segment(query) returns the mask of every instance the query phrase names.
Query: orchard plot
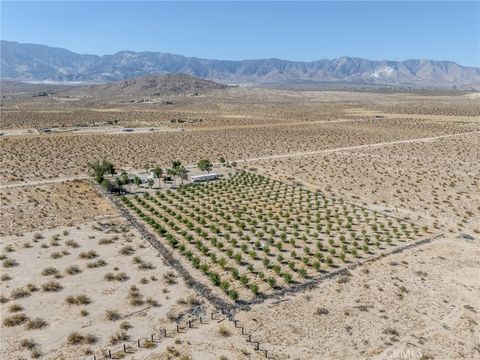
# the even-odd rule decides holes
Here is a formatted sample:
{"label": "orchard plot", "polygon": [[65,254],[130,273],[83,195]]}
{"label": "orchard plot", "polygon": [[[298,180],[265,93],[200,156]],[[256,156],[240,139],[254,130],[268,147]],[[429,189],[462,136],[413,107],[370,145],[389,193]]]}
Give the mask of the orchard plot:
{"label": "orchard plot", "polygon": [[325,273],[424,236],[426,230],[406,221],[388,216],[333,198],[327,198],[322,194],[276,181],[260,175],[244,172],[237,172],[229,178],[213,183],[182,187],[175,191],[167,190],[141,196],[136,195],[123,197],[124,203],[153,228],[161,238],[195,268],[209,278],[213,285],[220,287],[230,298],[246,300],[271,293],[278,289],[301,283]]}

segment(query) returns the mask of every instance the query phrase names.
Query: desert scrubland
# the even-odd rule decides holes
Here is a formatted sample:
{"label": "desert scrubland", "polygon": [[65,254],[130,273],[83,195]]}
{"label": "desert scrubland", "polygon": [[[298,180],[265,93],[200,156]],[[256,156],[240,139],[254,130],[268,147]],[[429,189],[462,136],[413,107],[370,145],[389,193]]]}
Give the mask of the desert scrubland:
{"label": "desert scrubland", "polygon": [[[479,327],[480,209],[480,110],[477,94],[421,92],[417,93],[372,92],[286,91],[264,89],[232,88],[194,96],[166,97],[155,102],[106,99],[16,96],[11,94],[2,99],[0,163],[2,358],[88,359],[109,349],[122,352],[123,342],[132,350],[123,357],[134,359],[247,359],[265,358],[229,320],[207,318],[217,308],[194,289],[163,258],[101,192],[85,180],[88,162],[107,157],[119,168],[143,170],[156,163],[166,168],[175,158],[190,166],[203,157],[216,162],[223,157],[252,176],[264,176],[268,181],[228,184],[229,179],[203,186],[204,191],[127,196],[128,200],[182,242],[184,250],[130,207],[129,211],[166,245],[186,269],[230,305],[242,299],[234,315],[272,359],[480,359]],[[100,131],[46,133],[41,129],[95,126]],[[176,326],[204,314],[205,322],[176,334]],[[309,288],[283,294],[280,290],[312,280]],[[351,265],[349,271],[314,281],[317,276]],[[171,336],[159,341],[149,341],[150,334],[160,334],[165,327]],[[389,251],[424,239],[431,240],[397,253]],[[104,134],[113,127],[130,127],[135,131]],[[134,130],[158,127],[180,129],[172,132]],[[142,339],[142,347],[135,346],[136,339]],[[208,265],[197,264],[196,256]]]}

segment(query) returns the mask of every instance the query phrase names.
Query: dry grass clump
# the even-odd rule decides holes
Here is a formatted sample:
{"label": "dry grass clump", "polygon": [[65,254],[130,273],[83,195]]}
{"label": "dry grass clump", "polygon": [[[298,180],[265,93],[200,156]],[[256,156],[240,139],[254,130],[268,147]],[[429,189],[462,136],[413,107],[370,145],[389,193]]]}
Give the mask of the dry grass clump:
{"label": "dry grass clump", "polygon": [[111,336],[110,339],[110,343],[111,345],[115,345],[121,342],[124,342],[130,340],[130,336],[124,331],[119,331]]}
{"label": "dry grass clump", "polygon": [[29,330],[40,329],[46,326],[47,326],[47,322],[44,320],[38,317],[28,321],[28,322],[26,325],[26,329]]}
{"label": "dry grass clump", "polygon": [[42,284],[42,290],[45,292],[57,292],[63,289],[63,287],[59,282],[53,281],[49,281],[49,282]]}
{"label": "dry grass clump", "polygon": [[70,239],[70,240],[65,241],[65,244],[70,247],[75,248],[76,248],[80,247],[79,243],[75,241]]}
{"label": "dry grass clump", "polygon": [[110,272],[105,274],[104,279],[108,281],[125,281],[129,279],[128,275],[124,272],[117,273],[115,274]]}
{"label": "dry grass clump", "polygon": [[37,344],[33,339],[29,338],[30,339],[22,339],[19,344],[20,348],[28,350],[33,350],[37,345]]}
{"label": "dry grass clump", "polygon": [[20,264],[14,259],[8,258],[4,260],[2,264],[4,268],[10,268],[18,266]]}
{"label": "dry grass clump", "polygon": [[128,297],[131,305],[136,306],[140,306],[144,304],[145,303],[139,289],[134,285],[132,285],[129,290],[129,292]]}
{"label": "dry grass clump", "polygon": [[194,295],[190,295],[187,300],[190,305],[193,306],[198,306],[202,304],[200,303],[202,303],[200,299],[196,298]]}
{"label": "dry grass clump", "polygon": [[143,262],[138,265],[138,269],[143,270],[152,270],[156,268],[151,262]]}
{"label": "dry grass clump", "polygon": [[27,322],[29,318],[24,314],[22,313],[18,313],[20,314],[15,314],[4,318],[3,321],[3,325],[7,327],[12,327],[17,326],[23,324]]}
{"label": "dry grass clump", "polygon": [[111,238],[103,238],[98,241],[99,246],[100,245],[108,245],[114,243],[114,240]]}
{"label": "dry grass clump", "polygon": [[66,297],[65,302],[70,305],[87,305],[91,303],[93,301],[87,295],[83,294],[75,296],[70,296]]}
{"label": "dry grass clump", "polygon": [[108,320],[112,321],[116,321],[120,319],[121,317],[121,313],[115,310],[106,310],[105,313],[105,318]]}
{"label": "dry grass clump", "polygon": [[8,281],[12,279],[12,277],[8,274],[4,273],[6,274],[2,274],[2,276],[0,278],[1,281]]}
{"label": "dry grass clump", "polygon": [[169,271],[162,277],[164,277],[165,283],[169,285],[173,285],[177,283],[176,278],[177,277],[175,273],[173,271]]}
{"label": "dry grass clump", "polygon": [[38,291],[39,289],[35,284],[31,283],[30,283],[26,285],[26,289],[31,293]]}
{"label": "dry grass clump", "polygon": [[134,327],[127,321],[123,321],[120,325],[120,329],[126,331]]}
{"label": "dry grass clump", "polygon": [[13,299],[19,299],[27,297],[31,295],[31,291],[27,290],[29,289],[21,288],[17,288],[11,291],[10,297]]}
{"label": "dry grass clump", "polygon": [[119,253],[123,255],[133,255],[131,254],[135,253],[135,249],[130,245],[126,245],[120,249]]}
{"label": "dry grass clump", "polygon": [[63,257],[65,255],[61,252],[55,252],[51,253],[50,257],[53,259],[58,259]]}
{"label": "dry grass clump", "polygon": [[65,269],[65,270],[67,274],[71,275],[75,275],[80,273],[83,271],[76,265],[72,265]]}
{"label": "dry grass clump", "polygon": [[67,344],[70,345],[95,344],[98,340],[98,339],[95,335],[91,334],[83,334],[79,332],[75,331],[75,332],[70,333],[68,337],[67,338]]}
{"label": "dry grass clump", "polygon": [[39,358],[43,356],[42,352],[38,349],[34,349],[33,351],[32,349],[31,356],[33,358]]}
{"label": "dry grass clump", "polygon": [[47,267],[42,271],[42,275],[46,276],[53,275],[57,275],[59,274],[59,270],[54,267]]}
{"label": "dry grass clump", "polygon": [[106,261],[102,259],[98,259],[98,260],[92,262],[88,262],[86,265],[87,268],[97,268],[102,267],[107,265],[107,263]]}
{"label": "dry grass clump", "polygon": [[146,299],[146,303],[150,305],[151,306],[155,307],[159,307],[161,306],[159,302],[157,300],[150,297]]}
{"label": "dry grass clump", "polygon": [[11,305],[10,304],[9,311],[13,313],[19,312],[25,309],[19,304],[15,303]]}
{"label": "dry grass clump", "polygon": [[94,250],[90,250],[88,251],[84,251],[79,254],[79,258],[84,259],[93,259],[98,257],[99,255]]}
{"label": "dry grass clump", "polygon": [[231,331],[224,326],[222,324],[218,330],[218,334],[223,337],[230,337],[232,335]]}
{"label": "dry grass clump", "polygon": [[157,346],[155,342],[151,340],[148,340],[148,339],[142,344],[144,348],[150,349],[155,348]]}

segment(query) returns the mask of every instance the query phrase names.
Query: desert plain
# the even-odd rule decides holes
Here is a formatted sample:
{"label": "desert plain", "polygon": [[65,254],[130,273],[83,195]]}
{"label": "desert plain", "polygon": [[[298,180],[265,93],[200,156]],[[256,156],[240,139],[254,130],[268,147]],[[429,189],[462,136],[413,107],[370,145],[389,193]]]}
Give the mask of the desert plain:
{"label": "desert plain", "polygon": [[[456,91],[295,91],[242,87],[232,87],[196,93],[149,98],[105,96],[87,97],[57,90],[46,96],[36,96],[38,88],[2,88],[0,139],[0,195],[2,359],[92,359],[115,358],[138,359],[436,359],[480,359],[480,94]],[[304,200],[318,194],[366,215],[361,221],[398,219],[411,228],[389,244],[370,245],[357,258],[348,239],[341,245],[345,223],[360,224],[360,219],[336,221],[338,236],[331,240],[333,263],[318,261],[325,276],[316,277],[312,266],[303,279],[289,263],[294,283],[308,282],[308,286],[284,292],[290,281],[273,283],[274,267],[264,266],[273,274],[264,281],[256,266],[254,279],[266,293],[245,292],[232,293],[233,280],[226,292],[210,284],[208,277],[181,257],[177,248],[169,249],[191,278],[172,266],[135,225],[145,223],[140,216],[129,217],[89,177],[87,164],[105,158],[129,173],[144,172],[157,165],[167,169],[173,160],[179,160],[191,170],[200,159],[211,159],[214,171],[261,175],[298,203],[299,232],[305,235],[305,249],[290,242],[294,262],[301,263],[315,231],[310,231]],[[208,297],[197,291],[190,278],[211,289]],[[329,222],[323,227],[315,237],[330,237]],[[222,314],[216,299],[228,305],[229,314]],[[247,237],[258,236],[249,223]],[[169,217],[173,203],[160,216]],[[209,219],[219,217],[209,206]],[[169,245],[163,236],[156,237],[168,249]],[[226,200],[229,196],[225,191],[218,198]],[[272,213],[282,215],[282,211],[272,207]],[[238,214],[240,227],[245,214]],[[275,254],[287,251],[278,247]]]}

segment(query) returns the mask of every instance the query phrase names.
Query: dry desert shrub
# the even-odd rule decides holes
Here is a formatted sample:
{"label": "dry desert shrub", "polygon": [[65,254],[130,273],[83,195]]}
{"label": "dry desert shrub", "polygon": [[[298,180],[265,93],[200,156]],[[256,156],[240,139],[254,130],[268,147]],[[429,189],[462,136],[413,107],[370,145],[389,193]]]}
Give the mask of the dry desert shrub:
{"label": "dry desert shrub", "polygon": [[65,242],[66,245],[73,248],[77,248],[80,247],[79,243],[76,241],[70,239]]}
{"label": "dry desert shrub", "polygon": [[67,274],[71,275],[75,275],[80,273],[83,271],[76,265],[72,265],[65,269],[65,270]]}
{"label": "dry desert shrub", "polygon": [[46,321],[42,319],[37,317],[28,321],[28,322],[26,325],[26,329],[29,330],[40,329],[48,325]]}
{"label": "dry desert shrub", "polygon": [[21,304],[15,303],[9,306],[9,311],[13,313],[19,312],[25,309],[20,305]]}
{"label": "dry desert shrub", "polygon": [[42,289],[45,292],[57,292],[63,289],[62,285],[58,282],[54,281],[50,281],[41,285]]}
{"label": "dry desert shrub", "polygon": [[136,250],[132,247],[133,246],[127,245],[120,249],[119,253],[123,255],[132,255],[135,251]]}
{"label": "dry desert shrub", "polygon": [[8,274],[4,273],[6,274],[2,274],[2,276],[0,278],[1,281],[8,281],[12,279],[12,277]]}
{"label": "dry desert shrub", "polygon": [[102,259],[98,259],[98,260],[92,262],[88,262],[86,265],[87,268],[97,268],[102,267],[107,265],[107,263],[106,261]]}
{"label": "dry desert shrub", "polygon": [[17,288],[11,291],[10,297],[13,299],[19,299],[27,297],[31,295],[31,291],[28,290],[24,288]]}
{"label": "dry desert shrub", "polygon": [[19,264],[16,260],[9,258],[8,258],[4,260],[2,264],[4,268],[10,268],[18,266]]}
{"label": "dry desert shrub", "polygon": [[33,339],[29,338],[27,339],[22,339],[19,344],[21,349],[33,350],[37,345],[37,344]]}
{"label": "dry desert shrub", "polygon": [[108,320],[112,321],[116,321],[120,319],[121,317],[121,313],[115,310],[106,310],[105,313],[105,318]]}
{"label": "dry desert shrub", "polygon": [[90,250],[88,251],[84,251],[79,254],[79,258],[82,259],[93,259],[98,257],[99,255],[94,250]]}
{"label": "dry desert shrub", "polygon": [[65,302],[70,305],[87,305],[91,303],[93,301],[88,296],[84,294],[79,294],[81,295],[74,296],[70,296],[66,297]]}
{"label": "dry desert shrub", "polygon": [[232,335],[231,331],[224,326],[222,324],[218,330],[218,334],[222,337],[230,337]]}
{"label": "dry desert shrub", "polygon": [[75,332],[70,333],[67,338],[67,344],[69,345],[73,345],[75,346],[85,344],[95,344],[98,340],[98,339],[95,335],[91,334],[83,334],[79,332],[75,331]]}
{"label": "dry desert shrub", "polygon": [[16,314],[6,317],[4,317],[3,321],[3,325],[7,327],[12,327],[17,326],[23,324],[27,322],[29,318],[24,314],[22,313],[18,313],[20,314]]}
{"label": "dry desert shrub", "polygon": [[110,339],[110,343],[111,345],[115,345],[121,342],[124,342],[130,340],[130,336],[124,331],[119,331],[111,336]]}
{"label": "dry desert shrub", "polygon": [[59,274],[59,270],[54,267],[47,267],[42,271],[42,275],[46,276],[53,275],[57,275]]}

